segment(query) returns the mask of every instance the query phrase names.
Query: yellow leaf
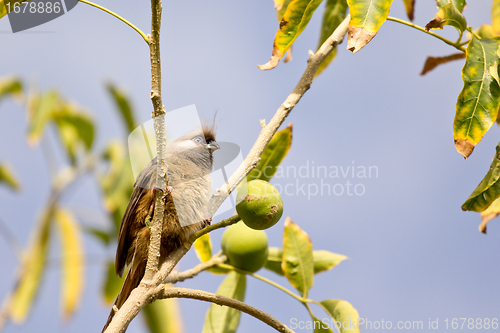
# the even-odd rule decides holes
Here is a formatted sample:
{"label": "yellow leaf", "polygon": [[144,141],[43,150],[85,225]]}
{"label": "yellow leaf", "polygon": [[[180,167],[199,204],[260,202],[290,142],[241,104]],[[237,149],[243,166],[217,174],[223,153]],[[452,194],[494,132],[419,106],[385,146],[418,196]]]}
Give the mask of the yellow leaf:
{"label": "yellow leaf", "polygon": [[486,233],[487,229],[487,224],[490,220],[494,219],[500,215],[500,199],[496,199],[486,210],[481,213],[482,222],[479,227],[479,230],[484,233]]}
{"label": "yellow leaf", "polygon": [[209,260],[212,256],[212,247],[210,237],[208,233],[200,237],[194,242],[194,246],[195,250],[196,253],[201,262],[205,262]]}
{"label": "yellow leaf", "polygon": [[81,230],[73,215],[69,211],[62,209],[58,209],[55,213],[54,218],[58,229],[62,247],[62,306],[64,318],[67,318],[75,311],[81,299],[84,281],[84,257],[83,244],[81,240]]}
{"label": "yellow leaf", "polygon": [[500,0],[493,0],[492,9],[492,24],[495,34],[500,35]]}
{"label": "yellow leaf", "polygon": [[16,288],[13,291],[9,306],[11,319],[16,323],[22,323],[26,318],[30,310],[37,293],[42,280],[45,267],[51,228],[50,217],[50,212],[45,212],[37,225],[27,250],[24,254],[16,284]]}
{"label": "yellow leaf", "polygon": [[377,33],[381,26],[386,20],[388,16],[392,0],[347,0],[351,14],[351,18],[349,24],[347,49],[355,53],[369,43]]}
{"label": "yellow leaf", "polygon": [[18,191],[20,188],[20,184],[11,167],[6,163],[0,163],[0,184],[4,183],[12,189]]}

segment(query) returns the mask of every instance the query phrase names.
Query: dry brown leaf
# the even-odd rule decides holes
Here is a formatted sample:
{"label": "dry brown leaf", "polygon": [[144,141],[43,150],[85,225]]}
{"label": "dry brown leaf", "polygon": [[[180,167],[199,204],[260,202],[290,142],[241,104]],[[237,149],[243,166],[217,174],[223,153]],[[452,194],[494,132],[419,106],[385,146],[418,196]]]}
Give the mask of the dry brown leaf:
{"label": "dry brown leaf", "polygon": [[292,60],[292,47],[290,47],[287,52],[285,58],[282,60],[286,63]]}
{"label": "dry brown leaf", "polygon": [[348,40],[347,49],[355,53],[358,51],[371,41],[376,34],[376,32],[368,32],[365,28],[361,27],[356,27],[349,25],[348,32]]}
{"label": "dry brown leaf", "polygon": [[415,0],[403,0],[405,7],[407,15],[410,21],[413,21],[414,17],[414,10]]}
{"label": "dry brown leaf", "polygon": [[272,54],[271,58],[269,62],[263,65],[258,65],[258,68],[262,70],[269,70],[274,68],[278,65],[279,61],[282,57],[282,52],[281,52],[276,44],[274,44],[273,47]]}
{"label": "dry brown leaf", "polygon": [[424,67],[420,75],[423,75],[432,70],[439,65],[449,62],[454,60],[463,59],[466,57],[465,53],[461,52],[459,53],[453,54],[448,56],[440,57],[433,57],[429,56],[426,60]]}
{"label": "dry brown leaf", "polygon": [[467,139],[456,139],[455,142],[455,147],[458,152],[463,155],[466,160],[472,153],[474,149],[475,145],[473,142]]}

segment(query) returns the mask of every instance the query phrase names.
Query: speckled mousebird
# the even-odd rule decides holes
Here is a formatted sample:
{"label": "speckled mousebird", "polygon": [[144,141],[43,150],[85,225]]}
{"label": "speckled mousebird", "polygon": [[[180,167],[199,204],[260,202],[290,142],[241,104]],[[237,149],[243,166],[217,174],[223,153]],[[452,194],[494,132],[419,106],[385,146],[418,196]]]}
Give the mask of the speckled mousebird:
{"label": "speckled mousebird", "polygon": [[[165,261],[169,254],[187,242],[192,234],[202,229],[207,223],[206,211],[211,191],[211,181],[210,174],[213,164],[212,152],[220,148],[215,141],[215,130],[212,126],[204,125],[202,129],[185,135],[169,144],[166,148],[166,158],[168,167],[167,182],[172,191],[166,198],[164,209],[164,218],[161,239],[160,264]],[[148,215],[152,221],[154,213],[157,159],[155,158],[142,171],[135,182],[133,192],[122,220],[119,233],[115,263],[116,273],[122,277],[126,265],[131,265],[128,274],[114,304],[119,309],[129,296],[132,290],[138,286],[145,272],[149,246],[150,231],[145,222]],[[102,331],[104,332],[116,312],[112,309],[107,322]],[[182,228],[180,221],[190,223]]]}

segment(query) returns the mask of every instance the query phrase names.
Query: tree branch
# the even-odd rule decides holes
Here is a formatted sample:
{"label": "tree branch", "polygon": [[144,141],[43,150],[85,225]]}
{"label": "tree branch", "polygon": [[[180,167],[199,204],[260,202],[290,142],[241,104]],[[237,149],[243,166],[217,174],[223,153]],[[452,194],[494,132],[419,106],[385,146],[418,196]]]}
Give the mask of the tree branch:
{"label": "tree branch", "polygon": [[236,214],[229,218],[204,228],[193,235],[190,240],[191,244],[198,238],[212,231],[229,226],[238,222],[242,219]]}
{"label": "tree branch", "polygon": [[150,50],[152,86],[150,95],[154,109],[153,115],[156,140],[157,162],[157,174],[156,185],[158,190],[156,191],[154,215],[150,231],[151,231],[148,257],[145,274],[142,282],[150,284],[158,269],[161,241],[161,235],[164,212],[164,197],[167,190],[167,181],[166,177],[167,171],[166,152],[165,112],[161,96],[161,69],[160,46],[160,34],[162,5],[160,0],[151,0],[152,16],[152,28],[150,38]]}
{"label": "tree branch", "polygon": [[164,282],[166,284],[170,283],[174,283],[181,282],[187,279],[193,278],[194,277],[203,271],[217,265],[224,263],[226,259],[225,256],[219,257],[221,256],[214,256],[209,260],[183,272],[172,272],[167,278]]}
{"label": "tree branch", "polygon": [[173,288],[165,285],[157,294],[157,299],[176,298],[183,298],[194,299],[213,303],[218,305],[230,307],[246,313],[267,324],[279,332],[290,333],[294,333],[292,330],[269,314],[245,303],[231,298],[204,291],[184,288]]}
{"label": "tree branch", "polygon": [[[321,63],[336,46],[341,43],[347,31],[350,14],[343,21],[332,34],[310,58],[303,74],[295,88],[276,112],[269,124],[262,129],[254,145],[243,162],[222,188],[216,190],[210,201],[209,216],[213,216],[224,200],[259,162],[261,154],[277,130],[311,85],[315,75]],[[128,299],[116,313],[106,332],[124,332],[128,325],[144,306],[151,302],[161,294],[163,295],[163,283],[176,265],[190,248],[194,239],[190,243],[174,251],[160,267],[159,274],[155,274],[148,284],[157,287],[151,288],[146,284],[141,282],[138,288],[134,289]],[[158,86],[156,91],[159,95],[154,95],[155,89],[155,74],[157,80],[160,76],[159,67],[159,43],[157,53],[153,53],[154,47],[160,38],[153,33],[150,39],[151,45],[151,55],[153,86],[152,98],[155,109],[155,115],[164,113]],[[158,204],[160,198],[157,190],[157,198],[155,209],[155,216],[153,222],[151,243],[153,240],[153,227],[161,223],[162,219],[158,219],[159,208],[162,204]],[[151,259],[158,263],[158,249],[151,247],[148,259],[148,268]],[[152,0],[153,11],[160,5],[157,0]],[[153,19],[153,31],[159,32],[159,21],[156,27]],[[154,59],[158,61],[157,71],[152,70],[155,64]],[[210,230],[223,226],[217,223]],[[288,329],[282,332],[293,332]],[[158,163],[158,168],[161,168],[161,163]],[[173,295],[170,297],[182,297]],[[165,125],[162,118],[162,125]],[[155,130],[156,122],[158,116],[155,120]],[[155,18],[158,19],[158,13]],[[157,159],[160,160],[160,154]],[[160,215],[163,216],[163,210]]]}

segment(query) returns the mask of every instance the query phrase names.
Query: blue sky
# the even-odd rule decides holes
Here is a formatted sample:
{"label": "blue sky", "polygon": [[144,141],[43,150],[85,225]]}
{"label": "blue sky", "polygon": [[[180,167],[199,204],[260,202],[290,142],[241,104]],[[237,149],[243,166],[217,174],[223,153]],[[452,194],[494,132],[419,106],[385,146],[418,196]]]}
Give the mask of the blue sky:
{"label": "blue sky", "polygon": [[[429,320],[439,320],[440,331],[445,330],[445,318],[500,318],[500,229],[496,220],[490,223],[487,236],[478,232],[479,214],[461,212],[460,207],[488,170],[500,132],[495,124],[467,161],[454,150],[452,129],[456,100],[462,86],[460,60],[440,67],[423,77],[419,75],[426,57],[452,54],[455,50],[431,36],[393,22],[386,22],[369,45],[354,55],[341,45],[336,60],[320,75],[283,125],[293,122],[293,144],[282,166],[291,169],[309,165],[331,168],[376,167],[378,174],[370,178],[348,177],[277,177],[271,182],[282,187],[333,185],[351,183],[364,189],[363,195],[305,195],[300,191],[283,193],[284,213],[308,233],[315,247],[347,255],[350,259],[329,272],[318,274],[310,294],[313,299],[340,298],[350,301],[363,317],[371,321],[423,321],[427,333]],[[294,44],[293,61],[271,71],[261,72],[256,65],[268,62],[277,25],[271,1],[248,2],[164,2],[162,32],[163,100],[167,111],[194,104],[201,115],[209,120],[218,111],[218,140],[237,143],[246,155],[260,132],[259,119],[269,119],[291,91],[305,69],[308,49],[315,49],[319,35],[322,8],[314,16],[307,28]],[[87,109],[97,119],[97,148],[110,140],[127,138],[104,84],[111,80],[129,92],[140,122],[148,121],[151,114],[149,48],[135,31],[108,15],[81,3],[66,15],[26,32],[11,34],[7,17],[0,21],[0,36],[3,60],[0,75],[14,74],[42,90],[59,89],[63,95]],[[24,246],[49,191],[48,172],[41,148],[28,148],[26,141],[26,113],[20,106],[5,100],[0,106],[0,159],[12,163],[24,187],[20,195],[0,188],[0,217]],[[28,322],[21,326],[8,324],[4,332],[30,332],[41,329],[52,332],[99,332],[109,312],[100,295],[105,259],[114,257],[114,248],[106,249],[89,237],[84,240],[88,259],[85,294],[79,311],[68,323],[60,320],[59,270],[55,264],[44,277],[43,286]],[[310,319],[303,307],[278,290],[249,278],[246,302],[267,311],[285,323]],[[96,183],[89,177],[77,183],[63,201],[86,220],[82,224],[105,224]],[[148,3],[112,0],[101,3],[148,32],[150,16]],[[4,268],[0,277],[0,299],[4,298],[14,280],[17,261],[5,240],[0,238],[1,264]],[[186,332],[200,332],[208,304],[195,301],[181,301]],[[490,22],[490,1],[471,1],[464,13],[472,27]],[[215,292],[222,278],[205,273],[181,285]],[[416,1],[415,23],[424,26],[436,12],[434,1]],[[243,314],[239,332],[273,332],[269,327]],[[284,218],[268,232],[270,246],[281,246]],[[395,0],[390,16],[406,18],[402,1]],[[181,270],[194,266],[198,260],[191,252],[180,263]],[[144,332],[141,320],[135,320],[127,332]],[[285,279],[265,270],[260,273],[288,286]],[[455,29],[447,26],[442,33],[450,39],[458,38]],[[211,235],[216,248],[223,231]],[[58,144],[50,131],[45,140],[52,145]],[[317,317],[326,318],[320,309],[314,308]]]}

